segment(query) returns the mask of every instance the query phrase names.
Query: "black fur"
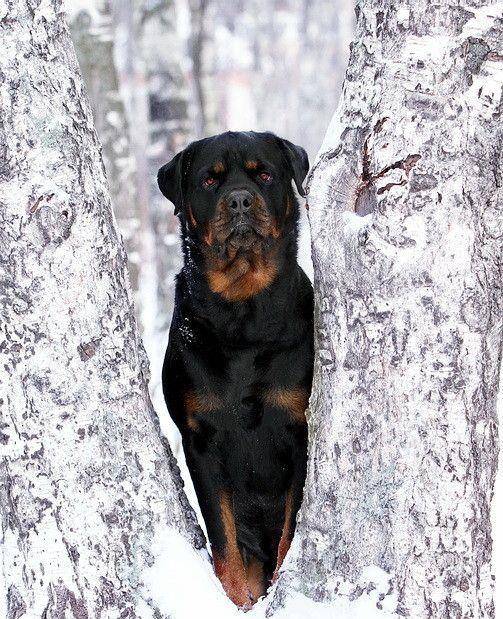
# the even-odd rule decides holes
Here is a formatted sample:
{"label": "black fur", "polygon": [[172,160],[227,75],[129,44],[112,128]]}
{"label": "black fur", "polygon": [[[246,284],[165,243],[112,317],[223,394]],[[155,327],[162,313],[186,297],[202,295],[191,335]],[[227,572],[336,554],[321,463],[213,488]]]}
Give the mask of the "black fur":
{"label": "black fur", "polygon": [[[222,517],[222,496],[227,497],[235,522],[238,544],[245,568],[253,557],[264,565],[264,587],[276,568],[278,545],[284,526],[287,497],[291,492],[292,510],[288,542],[292,536],[305,478],[307,435],[305,417],[288,405],[299,394],[310,395],[313,357],[313,298],[311,284],[296,261],[299,206],[292,187],[292,179],[303,196],[302,183],[309,169],[306,151],[269,133],[228,133],[195,142],[158,171],[159,189],[174,204],[181,221],[184,267],[177,277],[175,307],[162,376],[164,394],[169,412],[181,432],[184,450],[205,522],[213,554],[225,565],[217,572],[232,600],[241,605],[243,583],[233,581],[227,572],[237,569],[230,548],[229,534]],[[253,276],[234,279],[237,260],[244,271],[248,264],[259,282],[266,281],[270,270],[274,273],[271,281],[255,291]],[[232,202],[236,190],[250,192],[251,210],[235,215],[237,202]],[[228,272],[230,284],[222,294],[214,289],[226,285]],[[202,184],[209,175],[216,182],[207,187]],[[217,284],[211,284],[210,272]]]}

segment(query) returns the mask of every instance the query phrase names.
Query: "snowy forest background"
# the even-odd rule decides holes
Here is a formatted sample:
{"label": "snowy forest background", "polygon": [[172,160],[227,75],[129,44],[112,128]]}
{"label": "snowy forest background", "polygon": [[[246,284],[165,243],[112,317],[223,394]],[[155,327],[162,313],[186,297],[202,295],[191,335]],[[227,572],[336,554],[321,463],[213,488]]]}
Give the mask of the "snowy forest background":
{"label": "snowy forest background", "polygon": [[[177,221],[172,208],[158,190],[156,176],[158,168],[194,139],[228,130],[270,130],[306,148],[312,162],[323,139],[340,92],[354,27],[354,1],[342,0],[186,0],[67,0],[69,25],[91,101],[97,133],[101,140],[114,211],[128,251],[130,279],[140,328],[151,366],[151,395],[175,454],[181,449],[176,429],[164,413],[165,407],[160,384],[160,373],[173,306],[174,277],[181,265]],[[312,274],[305,212],[298,258],[308,274]]]}
{"label": "snowy forest background", "polygon": [[[181,266],[177,222],[170,205],[157,190],[156,170],[194,139],[228,130],[270,130],[307,148],[312,164],[335,109],[344,76],[354,25],[354,3],[350,0],[96,0],[67,0],[68,20],[94,114],[95,125],[101,141],[115,215],[128,251],[130,281],[135,301],[137,318],[151,366],[151,394],[162,426],[180,462],[179,437],[166,412],[160,385],[160,372],[173,305],[174,276]],[[304,221],[299,260],[311,276],[308,229]],[[500,481],[494,513],[497,564],[502,556],[498,525],[502,511]],[[497,607],[501,608],[501,593],[497,593]],[[188,482],[188,495],[194,497]]]}

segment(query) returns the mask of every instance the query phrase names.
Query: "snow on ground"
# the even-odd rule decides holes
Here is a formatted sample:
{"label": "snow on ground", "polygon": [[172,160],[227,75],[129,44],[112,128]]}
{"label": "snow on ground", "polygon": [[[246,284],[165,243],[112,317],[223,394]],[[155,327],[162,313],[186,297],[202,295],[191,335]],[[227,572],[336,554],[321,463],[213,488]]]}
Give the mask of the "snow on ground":
{"label": "snow on ground", "polygon": [[[176,619],[194,619],[198,617],[229,619],[242,616],[240,612],[226,596],[208,561],[202,560],[202,553],[197,551],[175,531],[167,529],[162,537],[154,542],[152,546],[157,552],[153,565],[144,576],[145,591],[164,616]],[[152,616],[152,612],[146,608],[145,618]]]}
{"label": "snow on ground", "polygon": [[[222,587],[213,573],[210,563],[202,560],[202,553],[194,550],[176,531],[168,529],[153,545],[156,550],[153,565],[144,575],[144,587],[143,591],[145,602],[142,618],[147,619],[155,616],[152,607],[156,607],[163,615],[175,619],[193,619],[204,616],[213,619],[235,619],[245,615],[225,597]],[[377,567],[369,567],[362,579],[369,577],[379,585],[368,594],[362,594],[356,602],[342,597],[335,603],[317,603],[299,593],[295,593],[289,596],[285,606],[273,616],[279,619],[371,619],[377,616],[376,607],[379,591],[384,590],[388,587],[389,575]],[[267,619],[268,598],[262,598],[246,615],[246,619]],[[379,618],[386,619],[393,616],[389,610],[384,609],[378,613]]]}

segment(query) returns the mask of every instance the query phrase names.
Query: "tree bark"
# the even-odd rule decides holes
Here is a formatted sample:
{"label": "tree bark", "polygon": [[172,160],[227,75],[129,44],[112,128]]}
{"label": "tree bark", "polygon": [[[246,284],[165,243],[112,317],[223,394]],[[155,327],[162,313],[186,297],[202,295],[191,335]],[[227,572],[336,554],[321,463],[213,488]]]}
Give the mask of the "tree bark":
{"label": "tree bark", "polygon": [[[2,455],[0,475],[1,555],[0,616],[12,619],[22,617],[135,617],[170,616],[171,591],[162,581],[170,547],[159,556],[160,540],[184,540],[187,548],[201,548],[205,543],[183,492],[178,470],[166,443],[160,436],[157,418],[150,403],[146,385],[148,368],[134,318],[126,270],[126,256],[114,222],[98,143],[76,61],[58,0],[35,3],[30,0],[20,0],[0,5],[2,52],[0,59],[0,162],[0,300],[2,307],[0,385],[0,446]],[[147,574],[157,578],[157,586],[147,586]]]}
{"label": "tree bark", "polygon": [[502,344],[501,242],[502,238],[503,78],[503,3],[467,0],[458,6],[446,1],[404,0],[399,3],[361,0],[357,10],[357,31],[340,104],[311,175],[309,197],[315,279],[317,348],[314,388],[311,400],[309,471],[295,541],[268,609],[272,615],[301,592],[316,601],[325,601],[336,617],[493,617],[490,506],[498,454],[496,401]]}

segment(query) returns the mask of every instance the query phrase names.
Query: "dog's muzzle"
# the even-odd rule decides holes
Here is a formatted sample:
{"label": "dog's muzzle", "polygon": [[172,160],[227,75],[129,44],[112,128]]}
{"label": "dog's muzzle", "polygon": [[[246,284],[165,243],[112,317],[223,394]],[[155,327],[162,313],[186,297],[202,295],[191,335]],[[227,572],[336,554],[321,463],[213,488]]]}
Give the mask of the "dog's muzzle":
{"label": "dog's muzzle", "polygon": [[252,193],[245,189],[238,189],[230,192],[226,197],[229,210],[231,216],[229,242],[236,247],[246,248],[252,245],[257,237],[257,232],[253,224],[252,211],[252,206],[254,201],[254,197]]}

